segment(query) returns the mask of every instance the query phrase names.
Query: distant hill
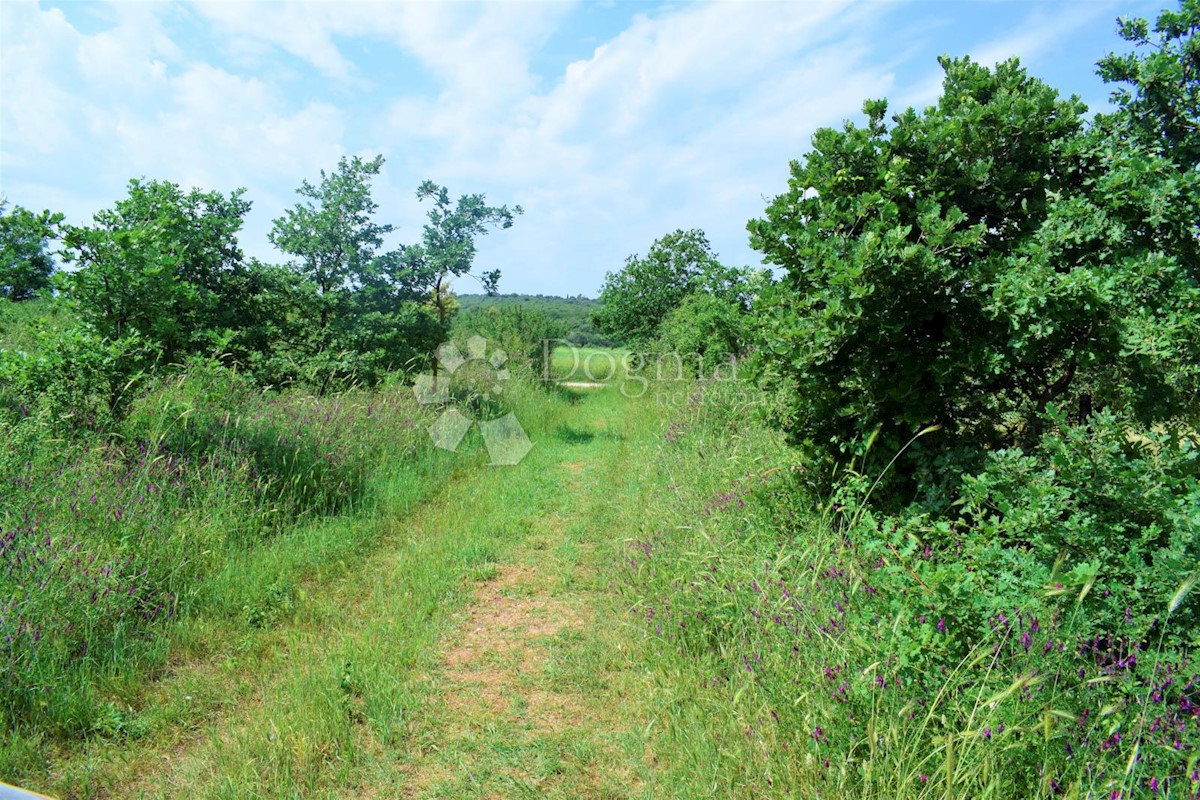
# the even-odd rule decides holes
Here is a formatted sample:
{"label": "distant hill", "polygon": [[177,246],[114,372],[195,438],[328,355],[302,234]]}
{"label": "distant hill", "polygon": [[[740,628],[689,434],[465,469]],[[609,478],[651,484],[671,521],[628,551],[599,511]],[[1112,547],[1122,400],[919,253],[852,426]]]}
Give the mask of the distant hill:
{"label": "distant hill", "polygon": [[599,300],[581,296],[567,297],[519,294],[500,294],[492,296],[477,294],[461,294],[456,296],[460,309],[465,311],[494,306],[516,306],[539,311],[562,329],[564,338],[578,345],[611,346],[615,341],[597,331],[592,322],[592,313],[599,308]]}

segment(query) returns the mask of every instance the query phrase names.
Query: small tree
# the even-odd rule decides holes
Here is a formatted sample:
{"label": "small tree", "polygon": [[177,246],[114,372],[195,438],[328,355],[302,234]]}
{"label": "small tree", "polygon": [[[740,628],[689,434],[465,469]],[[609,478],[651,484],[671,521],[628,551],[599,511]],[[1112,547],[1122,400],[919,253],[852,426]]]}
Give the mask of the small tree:
{"label": "small tree", "polygon": [[0,297],[15,301],[27,300],[50,288],[53,262],[48,250],[49,242],[57,237],[58,227],[63,219],[63,214],[44,211],[38,214],[18,206],[7,209],[7,203],[0,200]]}
{"label": "small tree", "polygon": [[238,307],[232,289],[243,272],[241,251],[235,238],[251,205],[240,188],[228,195],[194,189],[185,194],[177,184],[168,182],[131,180],[128,197],[109,210],[98,212],[91,227],[68,227],[65,237],[69,259],[81,265],[78,271],[65,278],[64,285],[84,320],[102,337],[115,340],[136,332],[160,349],[168,362],[212,344],[218,332],[238,326]]}
{"label": "small tree", "polygon": [[[496,224],[507,229],[521,209],[487,206],[483,195],[465,195],[452,205],[446,189],[426,180],[417,191],[418,199],[434,201],[421,243],[379,253],[384,235],[394,227],[372,221],[377,205],[371,197],[370,179],[379,173],[384,159],[380,156],[370,160],[342,158],[334,174],[322,173],[319,186],[304,182],[297,192],[307,198],[276,221],[270,239],[282,251],[298,258],[292,266],[303,282],[293,287],[294,315],[310,322],[302,342],[288,345],[297,375],[326,389],[333,380],[353,379],[373,382],[388,372],[419,365],[445,336],[452,307],[444,295],[450,278],[471,273],[475,254],[475,239]],[[500,273],[494,270],[480,276],[486,288],[494,288]]]}
{"label": "small tree", "polygon": [[357,156],[340,159],[336,170],[329,174],[322,170],[319,186],[304,180],[296,193],[307,199],[299,203],[275,220],[268,239],[281,251],[298,258],[293,267],[310,282],[320,300],[315,321],[318,329],[323,332],[344,309],[343,305],[354,287],[361,284],[382,243],[383,236],[393,230],[392,225],[375,223],[372,218],[378,207],[371,196],[370,179],[378,174],[384,162],[382,155],[366,161]]}
{"label": "small tree", "polygon": [[[443,337],[448,333],[448,323],[454,307],[452,297],[448,294],[451,279],[468,275],[476,277],[488,294],[494,293],[500,277],[500,270],[484,271],[476,275],[472,272],[477,251],[476,239],[496,227],[507,229],[511,227],[515,217],[523,213],[522,206],[488,206],[484,194],[461,195],[453,205],[446,188],[426,179],[417,190],[418,200],[433,200],[433,205],[428,212],[428,222],[424,225],[421,243],[402,248],[398,255],[398,265],[415,284],[425,286],[431,307],[437,316],[438,329]],[[435,360],[433,367],[435,377],[438,368]]]}

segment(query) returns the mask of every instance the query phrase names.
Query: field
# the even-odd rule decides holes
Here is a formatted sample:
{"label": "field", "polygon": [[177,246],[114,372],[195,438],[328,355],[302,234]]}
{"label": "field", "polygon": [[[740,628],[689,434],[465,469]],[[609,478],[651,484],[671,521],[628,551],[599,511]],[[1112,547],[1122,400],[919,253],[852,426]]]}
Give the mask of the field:
{"label": "field", "polygon": [[[523,199],[542,230],[481,251],[481,238],[525,223],[526,208],[421,180],[414,196],[426,220],[417,232],[397,215],[396,187],[471,102],[465,83],[434,103],[389,104],[389,125],[355,129],[365,140],[290,153],[345,152],[331,171],[313,166],[265,237],[279,259],[241,239],[254,202],[247,189],[209,190],[141,177],[88,223],[0,201],[0,782],[65,798],[776,798],[1121,800],[1200,797],[1200,61],[1200,0],[1184,0],[1155,20],[1121,19],[1116,51],[1094,63],[1111,101],[1099,110],[1031,75],[1021,62],[940,57],[941,97],[919,110],[866,99],[861,117],[816,131],[770,199],[723,167],[693,170],[724,182],[670,203],[652,194],[662,179],[583,181],[578,190],[639,194],[587,198],[588,224],[571,226],[570,194],[544,186]],[[546,99],[512,106],[539,134],[514,133],[485,160],[469,155],[482,129],[464,129],[454,175],[509,187],[526,152],[546,156],[550,181],[576,161],[675,169],[703,161],[632,148],[592,149],[590,117],[545,110],[588,101],[611,72],[576,60]],[[756,31],[738,15],[819,13],[815,4],[712,4],[631,12],[635,31],[694,14],[682,31]],[[659,207],[669,219],[719,201],[721,230],[677,227],[615,263],[612,258]],[[680,72],[687,47],[641,62],[622,48],[671,38],[623,34],[593,52],[638,68],[638,103],[656,98],[650,65]],[[599,283],[598,299],[502,293],[497,258],[516,260],[528,285]],[[756,266],[724,262],[712,242],[727,242],[737,192],[764,203],[744,225]],[[391,166],[360,148],[382,129],[425,142]],[[60,34],[79,9],[6,4],[3,19],[53,18]],[[440,53],[435,74],[471,75],[454,64],[483,37],[470,34]],[[358,25],[351,15],[322,51],[325,66],[356,77],[336,56]],[[166,5],[128,18],[163,26],[154,51],[171,62]],[[291,116],[247,128],[283,137]],[[562,45],[563,37],[521,23],[522,35]],[[20,170],[33,153],[4,152],[5,169]],[[160,79],[176,80],[179,65],[154,59]],[[613,130],[635,130],[623,100]],[[790,99],[754,104],[792,115]],[[488,91],[497,113],[516,96]],[[570,146],[537,146],[570,130]],[[481,54],[517,58],[504,44]],[[404,111],[433,116],[395,125]]]}

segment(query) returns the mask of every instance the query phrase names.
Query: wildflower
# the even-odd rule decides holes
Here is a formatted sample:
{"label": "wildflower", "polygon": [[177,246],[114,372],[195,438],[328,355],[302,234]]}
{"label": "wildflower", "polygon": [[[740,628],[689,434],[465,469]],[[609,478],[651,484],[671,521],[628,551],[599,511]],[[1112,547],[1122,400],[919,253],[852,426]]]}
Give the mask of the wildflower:
{"label": "wildflower", "polygon": [[937,625],[937,629],[939,633],[946,634],[946,627],[945,622],[943,618],[939,618]]}
{"label": "wildflower", "polygon": [[990,727],[984,729],[983,734],[984,739],[990,740],[992,736],[992,731]]}

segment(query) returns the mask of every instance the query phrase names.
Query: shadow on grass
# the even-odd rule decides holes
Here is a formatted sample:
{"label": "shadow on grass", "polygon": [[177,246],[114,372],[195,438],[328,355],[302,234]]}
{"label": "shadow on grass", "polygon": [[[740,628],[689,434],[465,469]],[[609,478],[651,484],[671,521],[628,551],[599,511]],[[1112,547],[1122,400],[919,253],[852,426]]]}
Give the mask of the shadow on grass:
{"label": "shadow on grass", "polygon": [[595,438],[595,434],[589,431],[578,429],[564,424],[559,426],[556,432],[556,436],[559,440],[569,444],[585,444],[590,442]]}

